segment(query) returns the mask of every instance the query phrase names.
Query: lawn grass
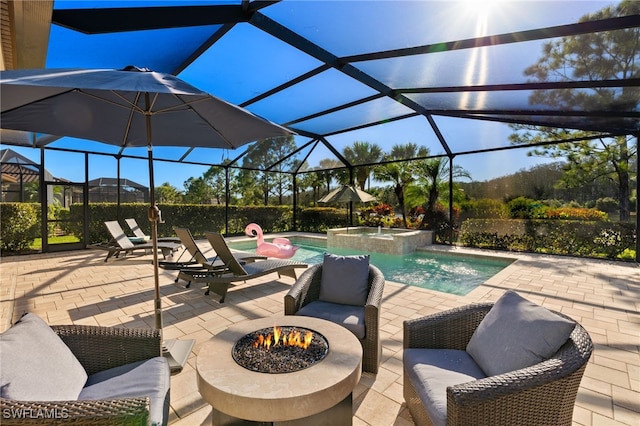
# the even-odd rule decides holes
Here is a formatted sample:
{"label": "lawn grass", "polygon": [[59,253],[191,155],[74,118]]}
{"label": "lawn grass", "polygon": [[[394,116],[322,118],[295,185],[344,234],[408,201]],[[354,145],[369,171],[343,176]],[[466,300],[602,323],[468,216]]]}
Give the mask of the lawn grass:
{"label": "lawn grass", "polygon": [[[53,244],[74,243],[81,241],[78,237],[71,235],[67,236],[61,236],[49,237],[48,242],[49,245]],[[42,247],[42,238],[36,238],[29,247],[32,250],[40,250]]]}

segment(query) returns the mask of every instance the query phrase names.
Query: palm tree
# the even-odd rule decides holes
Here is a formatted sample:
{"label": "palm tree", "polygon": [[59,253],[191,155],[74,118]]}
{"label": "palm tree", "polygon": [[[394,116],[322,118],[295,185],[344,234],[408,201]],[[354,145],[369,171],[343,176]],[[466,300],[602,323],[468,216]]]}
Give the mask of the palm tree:
{"label": "palm tree", "polygon": [[376,179],[380,181],[393,182],[393,190],[402,212],[403,226],[407,228],[405,196],[405,188],[414,180],[413,171],[415,167],[415,162],[405,161],[412,158],[428,156],[429,151],[427,147],[419,147],[413,143],[408,143],[403,145],[396,144],[392,147],[391,152],[383,157],[383,161],[397,161],[378,166],[373,169],[373,174]]}
{"label": "palm tree", "polygon": [[355,141],[352,146],[348,146],[343,149],[343,156],[353,165],[363,164],[366,166],[356,167],[356,180],[361,190],[365,190],[367,179],[368,181],[371,171],[371,165],[376,163],[381,159],[383,151],[377,144],[371,144],[367,142],[359,141]]}
{"label": "palm tree", "polygon": [[341,168],[339,167],[346,167],[343,163],[337,160],[327,158],[320,161],[319,163],[320,167],[323,171],[317,173],[321,174],[322,178],[326,184],[326,188],[327,192],[331,191],[331,184],[334,178],[334,171],[329,169]]}
{"label": "palm tree", "polygon": [[[450,170],[448,158],[443,157],[440,157],[431,159],[418,161],[415,165],[416,180],[414,184],[407,188],[407,197],[410,203],[414,205],[421,205],[426,199],[425,217],[431,217],[435,212],[437,203],[441,195],[448,195],[449,187],[448,183]],[[470,174],[460,166],[454,166],[452,172],[453,178],[471,178]]]}
{"label": "palm tree", "polygon": [[[320,198],[320,194],[322,190],[323,185],[325,184],[325,180],[322,174],[324,172],[308,172],[310,173],[305,173],[298,177],[297,178],[297,188],[299,194],[305,194],[307,205],[316,205],[316,200]],[[306,193],[308,188],[311,188],[312,191],[310,195]]]}

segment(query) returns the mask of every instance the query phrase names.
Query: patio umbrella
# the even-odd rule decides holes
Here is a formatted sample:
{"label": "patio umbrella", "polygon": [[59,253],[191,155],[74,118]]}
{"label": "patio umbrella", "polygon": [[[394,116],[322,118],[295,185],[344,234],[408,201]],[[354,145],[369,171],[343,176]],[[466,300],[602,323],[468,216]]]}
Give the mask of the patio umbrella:
{"label": "patio umbrella", "polygon": [[352,217],[351,210],[352,202],[366,202],[375,201],[376,199],[373,195],[361,190],[355,186],[343,184],[339,187],[331,191],[323,197],[318,200],[318,202],[328,204],[328,203],[349,202],[348,222],[349,221],[348,225],[352,224]]}
{"label": "patio umbrella", "polygon": [[366,202],[375,201],[376,199],[373,195],[361,190],[353,185],[341,185],[341,186],[333,190],[317,201],[323,203],[350,202]]}
{"label": "patio umbrella", "polygon": [[148,155],[151,205],[149,209],[153,244],[155,292],[155,327],[162,331],[162,322],[159,283],[157,245],[157,225],[160,215],[154,200],[153,146],[178,146],[224,148],[234,149],[244,144],[263,138],[290,135],[290,131],[198,89],[172,75],[154,72],[130,66],[122,70],[96,69],[42,69],[2,71],[0,75],[0,128],[34,132],[99,141],[122,147],[148,147]]}

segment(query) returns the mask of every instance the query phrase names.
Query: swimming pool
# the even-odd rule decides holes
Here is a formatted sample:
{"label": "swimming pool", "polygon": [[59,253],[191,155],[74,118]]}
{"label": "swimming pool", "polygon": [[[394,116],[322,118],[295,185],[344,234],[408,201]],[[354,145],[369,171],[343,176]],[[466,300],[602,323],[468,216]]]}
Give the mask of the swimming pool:
{"label": "swimming pool", "polygon": [[[493,257],[482,257],[420,251],[403,256],[374,253],[370,253],[370,262],[379,268],[384,275],[386,280],[457,295],[465,295],[513,262],[513,260]],[[329,249],[319,241],[311,242],[307,239],[298,239],[290,237],[292,243],[300,247],[292,259],[310,264],[322,263],[324,252],[341,255],[358,254],[365,254],[356,250],[335,248]],[[256,241],[238,241],[230,242],[230,246],[235,249],[249,251],[255,251]]]}

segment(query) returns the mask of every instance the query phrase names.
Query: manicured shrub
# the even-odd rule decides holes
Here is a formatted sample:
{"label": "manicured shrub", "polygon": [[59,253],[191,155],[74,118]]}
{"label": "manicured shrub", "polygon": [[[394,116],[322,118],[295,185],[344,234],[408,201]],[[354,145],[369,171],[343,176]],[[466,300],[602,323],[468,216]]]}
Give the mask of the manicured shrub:
{"label": "manicured shrub", "polygon": [[[246,225],[252,222],[258,223],[266,233],[286,231],[290,229],[292,212],[290,207],[282,206],[270,206],[266,207],[252,206],[230,206],[227,212],[224,205],[159,204],[163,221],[158,224],[158,236],[175,236],[173,229],[175,226],[188,228],[196,238],[203,237],[205,232],[218,232],[233,235],[243,234]],[[90,203],[89,208],[89,244],[108,241],[111,237],[103,223],[107,220],[120,220],[123,225],[123,230],[128,231],[123,219],[134,218],[140,227],[147,235],[151,235],[151,227],[148,217],[148,204],[136,203],[121,204],[119,217],[116,203]],[[82,205],[71,205],[71,215],[81,219]],[[225,219],[228,213],[229,227],[228,233],[225,227]],[[77,235],[82,235],[82,230],[78,229],[73,231]]]}
{"label": "manicured shrub", "polygon": [[533,217],[535,210],[542,207],[541,203],[531,199],[522,196],[511,200],[507,204],[511,218],[516,219],[529,219]]}
{"label": "manicured shrub", "polygon": [[343,227],[348,223],[348,213],[346,209],[340,209],[329,207],[314,207],[301,210],[299,216],[299,230],[307,232],[326,232],[326,230],[330,228]]}
{"label": "manicured shrub", "polygon": [[555,219],[511,220],[468,219],[462,223],[459,235],[458,242],[466,246],[506,250],[571,255],[587,257],[597,257],[615,259],[624,259],[623,254],[634,248],[636,235],[635,225],[628,223],[617,223],[599,220],[559,220]]}
{"label": "manicured shrub", "polygon": [[0,216],[2,219],[2,223],[0,227],[0,250],[8,252],[20,252],[28,249],[30,245],[40,233],[40,203],[0,203]]}
{"label": "manicured shrub", "polygon": [[484,198],[483,199],[464,201],[461,205],[461,216],[462,220],[466,220],[468,218],[486,218],[505,219],[510,217],[510,213],[507,205],[501,200]]}
{"label": "manicured shrub", "polygon": [[543,218],[561,220],[572,220],[595,221],[604,221],[608,220],[608,216],[605,212],[595,209],[594,209],[563,207],[561,208],[549,209],[545,210],[541,216]]}
{"label": "manicured shrub", "polygon": [[606,197],[597,199],[595,204],[595,208],[604,212],[611,213],[618,211],[619,207],[618,202],[614,199],[610,197]]}

